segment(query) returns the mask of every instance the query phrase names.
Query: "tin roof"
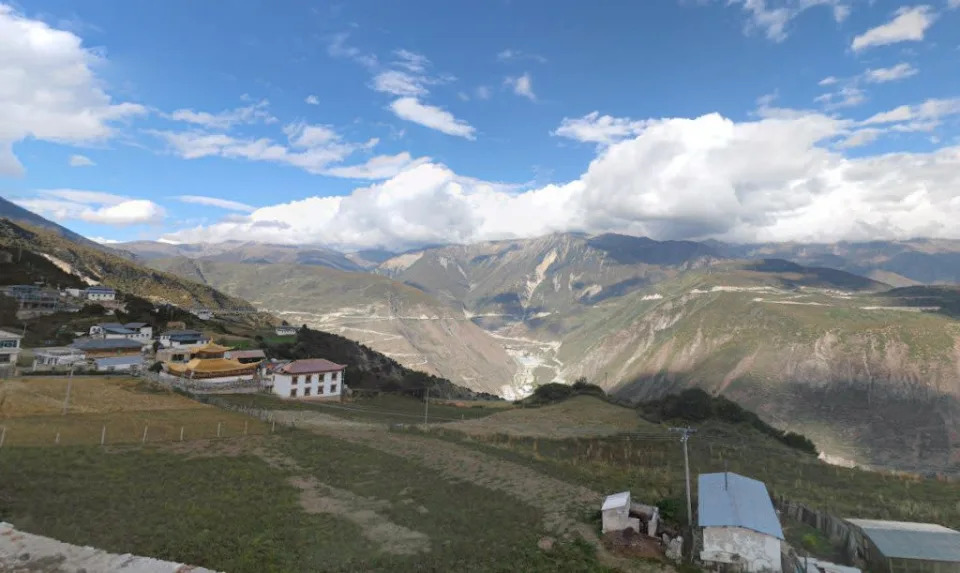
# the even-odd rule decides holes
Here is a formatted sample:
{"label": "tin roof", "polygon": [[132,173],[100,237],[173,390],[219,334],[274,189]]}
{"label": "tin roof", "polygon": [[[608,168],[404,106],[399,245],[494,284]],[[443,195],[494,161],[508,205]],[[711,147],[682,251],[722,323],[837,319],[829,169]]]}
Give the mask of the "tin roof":
{"label": "tin roof", "polygon": [[201,332],[196,330],[182,329],[175,329],[171,330],[168,330],[161,333],[161,336],[202,336]]}
{"label": "tin roof", "polygon": [[847,519],[847,521],[859,527],[873,542],[885,557],[948,562],[960,562],[960,532],[935,524],[859,519]]}
{"label": "tin roof", "polygon": [[343,370],[346,366],[334,363],[325,359],[303,359],[301,360],[296,360],[280,368],[281,372],[287,374],[304,374],[333,372]]}
{"label": "tin roof", "polygon": [[142,343],[131,339],[124,338],[122,339],[85,339],[75,340],[71,346],[84,350],[102,350],[125,349],[138,349],[142,348]]}
{"label": "tin roof", "polygon": [[91,286],[85,289],[88,292],[100,292],[111,293],[116,291],[113,288],[104,286]]}
{"label": "tin roof", "polygon": [[613,494],[606,497],[602,506],[602,511],[618,508],[629,505],[630,501],[630,491],[625,491],[619,493]]}
{"label": "tin roof", "polygon": [[4,330],[0,330],[0,338],[12,338],[19,339],[23,337],[19,334]]}
{"label": "tin roof", "polygon": [[732,472],[721,473],[701,474],[698,481],[698,503],[699,525],[703,527],[741,527],[778,538],[784,539],[782,528],[766,487],[764,483]]}
{"label": "tin roof", "polygon": [[251,349],[249,350],[230,350],[225,353],[224,357],[229,359],[256,358],[265,358],[265,352],[261,349]]}
{"label": "tin roof", "polygon": [[106,367],[112,367],[129,365],[142,364],[143,361],[141,357],[137,356],[128,356],[124,357],[108,357],[95,359],[94,361],[98,369]]}

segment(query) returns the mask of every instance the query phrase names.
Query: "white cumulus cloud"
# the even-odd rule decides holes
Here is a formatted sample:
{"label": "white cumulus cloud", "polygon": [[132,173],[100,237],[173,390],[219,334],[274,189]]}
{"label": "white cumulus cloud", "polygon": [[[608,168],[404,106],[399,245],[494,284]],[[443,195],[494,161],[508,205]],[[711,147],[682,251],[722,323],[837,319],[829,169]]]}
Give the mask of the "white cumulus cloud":
{"label": "white cumulus cloud", "polygon": [[851,46],[854,51],[860,51],[871,47],[880,46],[909,41],[922,41],[928,28],[932,25],[936,18],[936,14],[928,4],[909,7],[903,7],[897,10],[893,19],[889,22],[871,29],[862,34],[855,37]]}
{"label": "white cumulus cloud", "polygon": [[234,211],[249,212],[256,210],[256,208],[247,204],[241,202],[214,197],[193,195],[182,195],[175,197],[180,201],[187,203],[203,205],[217,207],[222,209]]}
{"label": "white cumulus cloud", "polygon": [[429,158],[422,158],[414,160],[408,152],[402,152],[395,155],[384,155],[373,157],[363,164],[334,167],[327,170],[326,175],[346,178],[375,180],[392,178],[405,169],[426,162]]}
{"label": "white cumulus cloud", "polygon": [[83,155],[75,155],[77,154],[69,156],[68,164],[72,167],[77,167],[94,166],[96,163],[89,158]]}
{"label": "white cumulus cloud", "polygon": [[404,97],[391,102],[390,108],[397,117],[441,132],[446,134],[465,138],[471,140],[475,139],[475,128],[464,121],[458,119],[451,113],[439,107],[422,103],[415,97]]}
{"label": "white cumulus cloud", "polygon": [[58,220],[78,220],[87,222],[118,226],[159,223],[166,215],[164,208],[150,200],[132,198],[114,194],[95,191],[67,189],[39,190],[34,197],[14,200],[20,205],[41,215]]}
{"label": "white cumulus cloud", "polygon": [[214,113],[189,109],[180,109],[173,112],[169,115],[170,119],[189,123],[213,129],[228,129],[238,124],[267,123],[273,123],[278,120],[268,111],[269,103],[266,99],[262,101],[246,106]]}
{"label": "white cumulus cloud", "polygon": [[755,30],[760,30],[770,41],[781,42],[788,38],[787,26],[795,18],[812,8],[820,6],[831,9],[834,20],[839,23],[844,21],[849,15],[850,11],[849,3],[842,0],[726,0],[727,5],[739,4],[748,17],[745,31],[749,33]]}
{"label": "white cumulus cloud", "polygon": [[320,103],[319,98],[315,95],[310,94],[306,97],[304,101],[306,103],[310,105],[319,105]]}
{"label": "white cumulus cloud", "polygon": [[643,121],[634,121],[628,118],[618,118],[607,115],[601,115],[597,110],[579,118],[563,118],[560,126],[552,134],[584,142],[589,142],[607,145],[639,133],[647,123]]}
{"label": "white cumulus cloud", "polygon": [[515,94],[524,97],[533,101],[537,99],[532,87],[532,79],[529,73],[524,73],[523,75],[515,77],[507,77],[505,80],[505,84],[511,87]]}
{"label": "white cumulus cloud", "polygon": [[7,4],[0,4],[0,79],[0,118],[0,175],[16,175],[24,173],[23,167],[13,153],[13,144],[28,137],[60,143],[73,144],[106,139],[114,135],[117,123],[147,112],[142,105],[127,102],[115,103],[104,89],[103,82],[94,74],[94,69],[103,59],[93,51],[84,47],[80,38],[71,32],[54,28],[41,21],[28,18]]}
{"label": "white cumulus cloud", "polygon": [[[360,187],[345,196],[318,196],[257,209],[246,218],[170,233],[166,239],[184,241],[242,238],[288,243],[316,242],[342,248],[385,247],[399,249],[434,243],[470,242],[517,237],[531,237],[559,231],[620,232],[664,239],[719,239],[737,241],[820,241],[903,238],[916,236],[959,237],[960,202],[955,199],[960,183],[960,147],[947,147],[928,153],[892,153],[871,157],[848,157],[839,150],[870,138],[873,127],[819,113],[794,110],[769,110],[758,120],[737,122],[713,113],[695,118],[644,119],[631,135],[603,146],[581,176],[569,182],[534,188],[517,188],[465,177],[443,165],[428,160],[407,168],[381,183]],[[611,118],[607,124],[631,126],[636,122]],[[907,107],[918,117],[926,104]]]}
{"label": "white cumulus cloud", "polygon": [[870,69],[864,73],[864,80],[870,83],[883,83],[895,81],[907,78],[917,74],[918,70],[909,63],[901,63],[894,66],[886,68]]}

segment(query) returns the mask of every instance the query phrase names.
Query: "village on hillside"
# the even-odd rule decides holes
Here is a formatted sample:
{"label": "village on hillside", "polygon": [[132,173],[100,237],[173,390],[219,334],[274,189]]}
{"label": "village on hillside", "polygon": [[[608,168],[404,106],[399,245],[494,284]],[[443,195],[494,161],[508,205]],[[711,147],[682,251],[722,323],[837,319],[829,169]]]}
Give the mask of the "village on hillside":
{"label": "village on hillside", "polygon": [[[858,573],[862,570],[889,573],[960,573],[960,532],[936,524],[841,517],[772,495],[763,481],[731,471],[700,473],[691,485],[689,462],[685,457],[687,506],[672,514],[664,499],[634,499],[630,490],[609,494],[595,505],[603,545],[615,555],[655,560],[686,567],[691,563],[708,571],[759,573]],[[0,324],[0,378],[58,376],[81,374],[132,376],[193,396],[263,394],[305,402],[340,402],[352,393],[344,376],[348,366],[317,356],[292,360],[273,359],[261,348],[231,346],[223,337],[215,341],[208,328],[190,328],[186,320],[167,320],[161,324],[141,321],[109,321],[127,312],[124,297],[112,288],[100,286],[60,291],[35,285],[3,286],[2,294],[18,303],[16,315],[22,324]],[[91,312],[96,318],[65,322],[71,344],[22,346],[31,319],[53,316],[88,316]],[[836,550],[833,561],[811,555],[809,549],[788,541],[783,520],[799,523],[830,538]],[[57,551],[94,552],[98,559],[114,558],[90,548],[71,549],[55,541],[16,532],[7,524],[14,538],[31,540],[31,547],[58,547]],[[300,334],[297,328],[282,323],[263,334],[292,341]],[[207,324],[217,314],[204,308],[190,311],[192,324]],[[540,549],[549,550],[555,541],[543,541]],[[0,562],[7,542],[0,538]],[[689,434],[683,430],[684,454]],[[101,445],[108,431],[104,424]],[[85,328],[69,330],[82,322]],[[148,439],[144,426],[143,443]]]}
{"label": "village on hillside", "polygon": [[[343,375],[347,367],[319,357],[299,360],[270,360],[260,348],[237,349],[216,343],[201,330],[191,329],[182,321],[169,321],[156,331],[155,325],[145,322],[96,322],[86,329],[71,332],[73,343],[61,346],[38,346],[26,348],[21,345],[30,319],[57,313],[79,313],[87,306],[96,305],[107,317],[126,308],[116,289],[104,286],[59,290],[36,285],[11,285],[2,288],[2,294],[18,302],[17,317],[24,321],[20,334],[14,325],[0,325],[0,378],[23,373],[32,375],[66,373],[101,374],[122,373],[139,375],[165,385],[195,392],[216,393],[268,392],[284,398],[323,400],[339,400],[348,390]],[[273,328],[275,337],[295,337],[297,329],[285,324]],[[194,309],[190,313],[199,321],[210,321],[215,314],[207,309]]]}

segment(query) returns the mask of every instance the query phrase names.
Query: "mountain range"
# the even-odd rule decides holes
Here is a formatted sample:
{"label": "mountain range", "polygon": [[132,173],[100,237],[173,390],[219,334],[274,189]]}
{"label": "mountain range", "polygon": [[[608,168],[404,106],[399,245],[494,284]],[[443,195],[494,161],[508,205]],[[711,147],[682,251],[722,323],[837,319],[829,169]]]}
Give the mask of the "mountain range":
{"label": "mountain range", "polygon": [[407,366],[423,370],[471,388],[517,399],[545,382],[570,382],[582,376],[624,401],[636,402],[694,386],[736,400],[779,428],[807,434],[832,459],[880,466],[949,471],[960,471],[960,307],[960,292],[951,279],[960,275],[960,242],[923,240],[822,245],[734,245],[712,241],[661,241],[621,235],[558,234],[536,238],[433,247],[397,254],[380,251],[342,253],[319,246],[270,245],[248,242],[184,245],[147,241],[111,245],[108,253],[99,247],[67,248],[64,232],[48,226],[47,231],[17,240],[37,242],[106,281],[114,268],[152,266],[160,277],[179,277],[192,293],[201,285],[233,304],[243,301],[296,324],[305,324],[359,341]]}
{"label": "mountain range", "polygon": [[582,375],[622,399],[634,402],[695,386],[732,398],[781,428],[805,433],[836,460],[895,467],[950,468],[960,463],[960,324],[955,319],[960,294],[951,286],[916,286],[948,283],[960,268],[949,264],[960,243],[925,240],[827,245],[734,245],[716,242],[665,241],[611,234],[595,236],[567,233],[536,238],[428,248],[357,264],[352,254],[342,254],[352,267],[329,251],[307,263],[316,248],[233,243],[210,246],[179,245],[174,257],[154,257],[138,244],[116,245],[155,267],[208,284],[282,316],[354,338],[401,361],[476,389],[517,399],[546,381],[570,382]]}

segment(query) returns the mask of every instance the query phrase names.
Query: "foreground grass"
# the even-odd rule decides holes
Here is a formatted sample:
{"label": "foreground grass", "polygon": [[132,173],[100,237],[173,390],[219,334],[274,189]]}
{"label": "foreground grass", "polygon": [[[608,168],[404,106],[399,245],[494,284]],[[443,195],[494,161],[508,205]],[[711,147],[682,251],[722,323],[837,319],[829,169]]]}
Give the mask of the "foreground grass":
{"label": "foreground grass", "polygon": [[[3,448],[0,452],[0,517],[26,531],[117,552],[129,552],[235,572],[358,571],[547,571],[603,572],[590,545],[582,542],[558,543],[552,552],[538,550],[542,516],[536,509],[477,485],[446,479],[413,462],[359,445],[298,431],[287,431],[281,436],[222,440],[205,449],[198,443],[175,448],[151,447],[118,450],[82,447],[46,448]],[[429,551],[408,556],[383,551],[380,538],[337,511],[310,513],[301,504],[301,492],[289,482],[293,476],[312,478],[375,506],[382,519],[428,536]],[[254,454],[259,447],[296,465],[271,464]]]}
{"label": "foreground grass", "polygon": [[[764,481],[774,496],[781,496],[833,514],[837,516],[931,522],[960,529],[960,482],[885,474],[826,465],[813,457],[780,446],[750,428],[716,424],[690,442],[691,475],[728,470]],[[606,438],[554,440],[500,435],[468,436],[449,428],[431,430],[430,435],[524,464],[569,482],[590,486],[601,491],[632,490],[634,500],[652,502],[667,499],[677,509],[673,519],[685,523],[685,495],[683,455],[679,440],[653,436],[623,436]]]}
{"label": "foreground grass", "polygon": [[[214,399],[214,403],[221,401],[231,405],[269,410],[303,410],[320,412],[351,420],[389,424],[415,424],[422,423],[424,419],[424,401],[400,395],[385,394],[375,397],[353,399],[343,402],[318,402],[298,400],[287,400],[267,394],[233,394],[220,396]],[[460,407],[444,403],[431,402],[428,409],[428,418],[431,423],[446,423],[485,417],[503,410],[504,406],[498,402],[487,406],[483,402],[475,403],[464,402],[470,406]]]}

